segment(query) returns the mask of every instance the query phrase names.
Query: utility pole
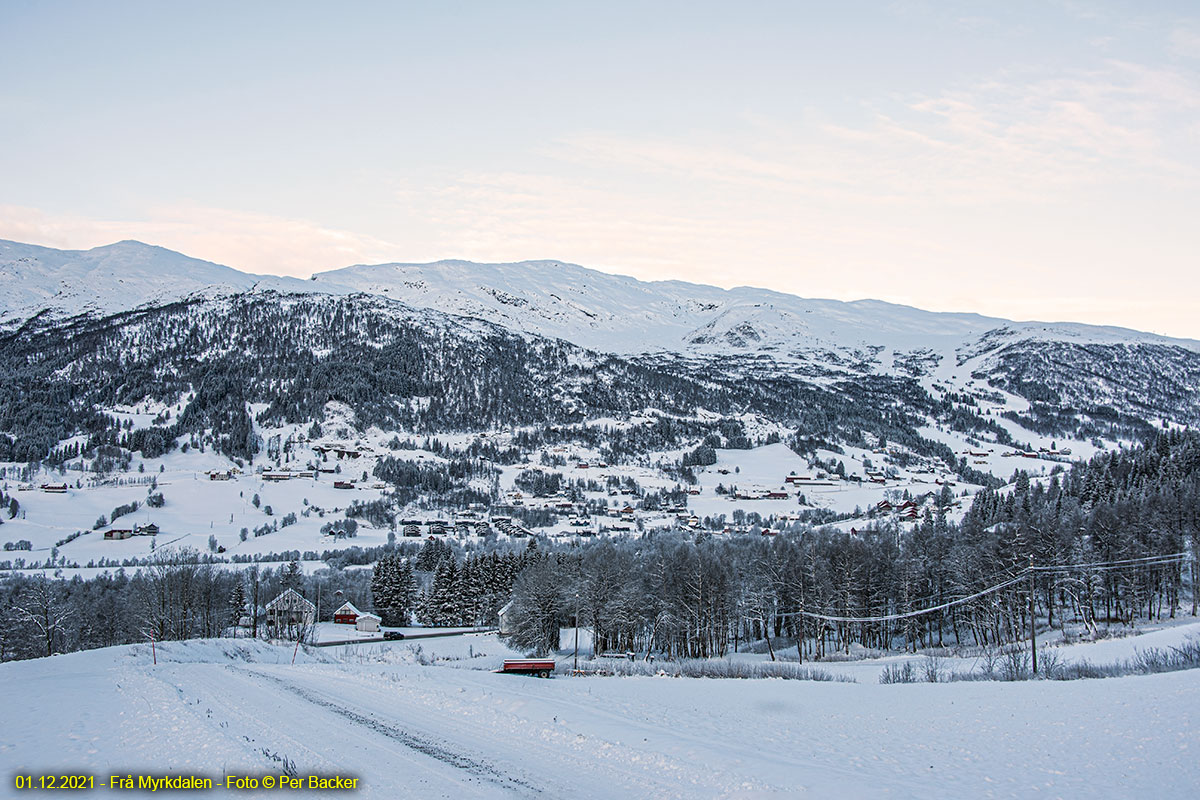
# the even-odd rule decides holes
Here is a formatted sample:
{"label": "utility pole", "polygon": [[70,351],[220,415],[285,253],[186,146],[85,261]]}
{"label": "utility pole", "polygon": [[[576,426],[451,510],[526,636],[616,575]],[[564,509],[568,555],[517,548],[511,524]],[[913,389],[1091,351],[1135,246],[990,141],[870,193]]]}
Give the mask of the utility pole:
{"label": "utility pole", "polygon": [[1031,656],[1032,672],[1035,677],[1038,673],[1036,636],[1035,607],[1034,579],[1033,562],[1031,556],[1029,571],[1029,606],[1030,628]]}
{"label": "utility pole", "polygon": [[574,652],[574,671],[578,674],[578,659],[579,637],[579,594],[576,590],[575,597],[575,611]]}

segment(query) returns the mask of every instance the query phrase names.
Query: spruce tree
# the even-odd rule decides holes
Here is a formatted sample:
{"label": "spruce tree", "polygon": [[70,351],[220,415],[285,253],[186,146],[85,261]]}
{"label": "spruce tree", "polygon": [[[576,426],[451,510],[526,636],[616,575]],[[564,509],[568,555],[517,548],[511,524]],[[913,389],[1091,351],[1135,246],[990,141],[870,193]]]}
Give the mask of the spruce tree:
{"label": "spruce tree", "polygon": [[234,586],[231,592],[229,600],[229,613],[231,620],[230,624],[233,626],[235,634],[238,625],[245,608],[245,591],[242,582],[239,580]]}
{"label": "spruce tree", "polygon": [[401,562],[398,573],[397,594],[397,604],[400,610],[399,618],[395,624],[406,627],[410,622],[410,617],[415,607],[419,595],[416,581],[411,564],[407,558]]}

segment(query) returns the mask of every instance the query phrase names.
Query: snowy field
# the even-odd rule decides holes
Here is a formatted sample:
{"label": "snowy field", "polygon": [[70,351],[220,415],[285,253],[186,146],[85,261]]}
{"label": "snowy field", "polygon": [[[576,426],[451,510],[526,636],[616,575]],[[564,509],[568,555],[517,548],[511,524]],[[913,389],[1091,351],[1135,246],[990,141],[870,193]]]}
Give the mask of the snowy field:
{"label": "snowy field", "polygon": [[[246,639],[162,644],[154,666],[149,646],[128,646],[0,665],[0,686],[8,698],[0,739],[0,762],[6,775],[48,772],[190,774],[277,774],[286,762],[300,775],[357,775],[363,798],[575,797],[579,798],[832,797],[1195,797],[1200,784],[1196,721],[1200,705],[1200,670],[1104,680],[881,685],[864,670],[857,683],[609,677],[535,679],[491,673],[510,652],[492,634],[300,651],[292,665],[293,649]],[[1096,659],[1121,657],[1140,645],[1134,638],[1060,648]],[[1159,647],[1195,634],[1200,627],[1188,623],[1141,637]]]}

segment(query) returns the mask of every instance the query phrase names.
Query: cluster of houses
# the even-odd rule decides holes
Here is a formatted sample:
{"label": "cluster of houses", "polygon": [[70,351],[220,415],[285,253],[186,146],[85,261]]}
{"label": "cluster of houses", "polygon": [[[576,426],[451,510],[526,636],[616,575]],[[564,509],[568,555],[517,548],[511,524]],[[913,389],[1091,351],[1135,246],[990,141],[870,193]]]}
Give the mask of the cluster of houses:
{"label": "cluster of houses", "polygon": [[[263,471],[260,476],[264,482],[282,482],[297,479],[316,479],[323,473],[334,474],[337,470],[329,469],[282,469]],[[210,481],[226,481],[233,480],[236,475],[241,474],[237,469],[230,470],[210,470],[205,473]],[[359,487],[354,481],[346,480],[335,480],[333,484],[334,488],[343,489],[354,489]],[[385,484],[376,481],[370,488],[379,489],[387,488]]]}
{"label": "cluster of houses", "polygon": [[519,538],[534,536],[533,532],[508,516],[492,516],[489,523],[478,511],[467,510],[456,513],[453,520],[439,518],[426,520],[416,519],[404,519],[399,521],[399,527],[402,535],[409,538],[434,537],[441,537],[453,534],[460,537],[488,535],[494,528],[499,534]]}
{"label": "cluster of houses", "polygon": [[[917,521],[920,517],[922,504],[933,498],[933,493],[926,493],[914,499],[909,499],[895,505],[886,499],[880,501],[874,506],[873,511],[877,515],[893,513],[902,520],[909,521]],[[951,507],[961,508],[962,500],[956,500],[951,503]]]}
{"label": "cluster of houses", "polygon": [[1000,454],[1004,457],[1019,457],[1031,459],[1037,459],[1046,457],[1063,456],[1068,456],[1072,454],[1070,448],[1058,449],[1042,447],[1035,451],[1022,451],[1014,450]]}
{"label": "cluster of houses", "polygon": [[[288,588],[266,605],[264,611],[264,621],[269,626],[282,627],[299,626],[307,627],[316,623],[316,606],[294,589]],[[347,602],[334,611],[334,623],[352,625],[360,632],[380,632],[381,617],[372,613],[359,611],[351,602]]]}
{"label": "cluster of houses", "polygon": [[104,531],[103,538],[106,540],[122,540],[130,538],[134,536],[156,536],[160,531],[159,526],[153,523],[143,525],[136,525],[132,528],[111,528]]}
{"label": "cluster of houses", "polygon": [[902,503],[894,505],[886,499],[878,502],[874,509],[877,514],[894,513],[902,519],[907,520],[915,520],[919,518],[920,511],[920,507],[918,503],[912,500],[907,500]]}
{"label": "cluster of houses", "polygon": [[294,478],[310,478],[314,479],[318,477],[318,470],[280,470],[278,471],[264,471],[261,476],[264,481],[279,482],[290,480]]}
{"label": "cluster of houses", "polygon": [[735,500],[771,500],[788,499],[790,496],[787,491],[780,489],[767,489],[760,487],[752,487],[745,489],[738,487],[734,487],[731,492],[730,497]]}
{"label": "cluster of houses", "polygon": [[454,520],[438,519],[427,520],[411,519],[401,520],[399,524],[403,536],[410,537],[432,536],[437,537],[444,536],[455,533],[461,536],[468,536],[474,533],[483,537],[488,531],[488,526],[486,522],[473,513],[468,516],[464,514]]}
{"label": "cluster of houses", "polygon": [[[731,488],[729,497],[733,500],[785,500],[793,496],[788,492],[789,487],[801,491],[806,487],[835,486],[837,482],[823,473],[819,473],[815,476],[805,475],[799,475],[794,472],[784,477],[782,487],[772,489],[756,486],[745,488],[735,486]],[[868,471],[868,477],[877,476],[879,482],[883,482],[882,474]],[[721,469],[720,474],[729,474],[728,470]]]}
{"label": "cluster of houses", "polygon": [[496,528],[499,533],[514,538],[525,538],[533,535],[533,532],[528,529],[509,517],[499,516],[495,516],[491,518],[491,522]]}
{"label": "cluster of houses", "polygon": [[816,476],[805,476],[797,475],[793,473],[785,477],[784,481],[785,485],[790,484],[796,487],[813,486],[834,486],[835,482],[821,473]]}
{"label": "cluster of houses", "polygon": [[372,455],[373,451],[369,448],[365,447],[355,447],[339,444],[312,444],[312,450],[318,454],[325,455],[332,452],[339,459],[356,459],[364,455]]}
{"label": "cluster of houses", "polygon": [[360,632],[376,632],[380,631],[381,617],[372,613],[359,611],[351,602],[347,602],[334,611],[334,623],[352,625]]}

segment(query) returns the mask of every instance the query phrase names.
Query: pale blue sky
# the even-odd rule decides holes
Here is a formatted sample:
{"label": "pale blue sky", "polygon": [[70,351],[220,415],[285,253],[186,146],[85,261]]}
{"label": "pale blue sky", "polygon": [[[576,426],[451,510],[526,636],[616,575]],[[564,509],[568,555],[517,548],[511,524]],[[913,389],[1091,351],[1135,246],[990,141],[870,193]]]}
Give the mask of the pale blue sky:
{"label": "pale blue sky", "polygon": [[303,275],[351,263],[460,257],[486,261],[555,258],[647,279],[681,278],[727,286],[749,283],[808,296],[887,299],[934,309],[1109,323],[1200,339],[1200,224],[1200,8],[1194,3],[1034,2],[660,3],[38,3],[2,0],[0,15],[0,237],[77,248],[133,237],[253,271]]}

